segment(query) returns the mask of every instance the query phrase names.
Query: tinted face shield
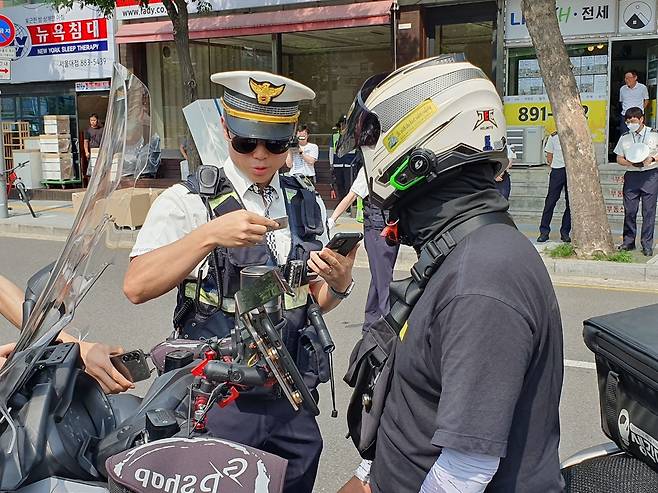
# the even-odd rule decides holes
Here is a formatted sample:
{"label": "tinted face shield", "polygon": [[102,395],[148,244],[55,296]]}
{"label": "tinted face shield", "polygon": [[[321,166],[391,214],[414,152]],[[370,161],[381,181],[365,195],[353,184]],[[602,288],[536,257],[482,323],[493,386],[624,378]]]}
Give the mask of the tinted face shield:
{"label": "tinted face shield", "polygon": [[370,146],[375,145],[379,138],[381,131],[381,127],[378,116],[365,107],[365,102],[374,89],[390,74],[384,73],[375,75],[366,80],[357,94],[348,114],[346,123],[342,126],[341,133],[337,146],[337,155],[341,157],[361,146]]}

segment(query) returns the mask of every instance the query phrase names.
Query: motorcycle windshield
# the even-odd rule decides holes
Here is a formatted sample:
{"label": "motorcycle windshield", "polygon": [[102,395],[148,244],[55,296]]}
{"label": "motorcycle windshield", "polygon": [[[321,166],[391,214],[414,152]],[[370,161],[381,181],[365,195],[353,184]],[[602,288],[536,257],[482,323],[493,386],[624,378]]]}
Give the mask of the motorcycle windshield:
{"label": "motorcycle windshield", "polygon": [[122,183],[132,189],[136,180],[143,171],[147,163],[151,138],[150,97],[146,86],[123,66],[115,64],[112,80],[105,126],[96,162],[83,200],[67,240],[23,328],[15,349],[0,372],[0,406],[6,406],[8,399],[31,372],[30,366],[15,364],[19,353],[29,350],[33,354],[37,354],[52,343],[73,318],[75,308],[109,263],[100,262],[94,255],[107,241],[106,228],[112,225],[113,218],[108,212],[109,198]]}

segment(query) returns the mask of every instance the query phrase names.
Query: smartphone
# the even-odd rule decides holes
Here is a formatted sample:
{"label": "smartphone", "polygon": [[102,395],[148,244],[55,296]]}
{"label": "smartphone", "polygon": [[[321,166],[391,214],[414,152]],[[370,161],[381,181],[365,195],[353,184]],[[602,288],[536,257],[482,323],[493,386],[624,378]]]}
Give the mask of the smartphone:
{"label": "smartphone", "polygon": [[146,355],[140,350],[135,350],[118,355],[110,357],[111,362],[115,367],[125,378],[133,383],[148,379],[151,374],[146,358]]}
{"label": "smartphone", "polygon": [[344,256],[350,253],[354,248],[363,238],[363,234],[356,232],[339,232],[334,235],[326,246],[328,248]]}

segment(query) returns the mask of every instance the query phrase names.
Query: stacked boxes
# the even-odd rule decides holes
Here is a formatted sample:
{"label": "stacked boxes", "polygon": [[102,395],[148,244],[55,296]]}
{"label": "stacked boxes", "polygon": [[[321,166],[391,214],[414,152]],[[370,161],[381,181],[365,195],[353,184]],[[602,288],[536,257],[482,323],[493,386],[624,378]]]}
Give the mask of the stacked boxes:
{"label": "stacked boxes", "polygon": [[39,141],[41,156],[43,179],[45,181],[63,181],[75,179],[75,173],[73,163],[73,156],[71,150],[71,141],[69,116],[53,115],[46,115],[44,118],[44,128],[45,134],[39,137]]}

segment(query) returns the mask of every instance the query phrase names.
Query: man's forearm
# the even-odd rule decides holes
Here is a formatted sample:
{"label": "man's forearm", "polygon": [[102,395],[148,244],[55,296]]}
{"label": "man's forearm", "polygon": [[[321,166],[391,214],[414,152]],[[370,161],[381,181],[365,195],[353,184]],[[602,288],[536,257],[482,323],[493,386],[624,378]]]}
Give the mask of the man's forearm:
{"label": "man's forearm", "polygon": [[327,313],[339,305],[341,301],[331,294],[328,284],[324,281],[319,281],[311,283],[310,288],[311,292],[321,309],[323,313]]}
{"label": "man's forearm", "polygon": [[158,297],[170,291],[184,280],[193,270],[212,250],[214,246],[206,241],[202,226],[178,241],[134,258],[130,263],[124,279],[124,293],[132,303],[139,304]]}

